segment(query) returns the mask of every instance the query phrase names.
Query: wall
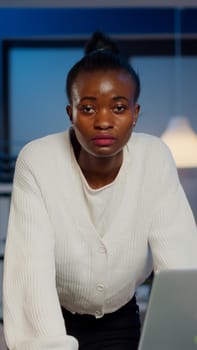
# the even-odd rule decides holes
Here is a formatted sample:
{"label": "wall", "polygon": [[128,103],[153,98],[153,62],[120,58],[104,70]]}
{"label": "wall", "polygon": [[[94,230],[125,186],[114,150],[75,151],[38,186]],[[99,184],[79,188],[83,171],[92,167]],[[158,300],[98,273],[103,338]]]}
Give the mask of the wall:
{"label": "wall", "polygon": [[[66,98],[65,89],[65,82],[67,73],[69,69],[83,54],[83,49],[47,48],[13,48],[10,53],[9,66],[10,75],[9,86],[10,118],[10,124],[11,146],[12,154],[17,154],[19,149],[26,143],[35,138],[43,136],[47,134],[64,130],[70,125],[66,114],[65,107],[68,102]],[[181,59],[181,75],[176,78],[175,72],[176,65],[180,63],[175,57],[133,57],[131,61],[134,67],[140,76],[141,82],[141,95],[139,99],[141,106],[141,111],[139,121],[136,128],[137,131],[150,133],[159,136],[163,133],[171,117],[176,115],[185,116],[189,118],[193,128],[197,133],[197,123],[195,102],[196,98],[197,64],[197,57],[185,57]],[[179,84],[182,88],[179,96],[176,91]]]}
{"label": "wall", "polygon": [[[23,8],[19,7],[20,2],[16,2],[19,8],[4,8],[2,4],[0,11],[0,108],[0,140],[4,143],[8,137],[8,128],[9,124],[8,115],[8,110],[9,106],[6,105],[6,87],[3,83],[3,74],[5,74],[5,58],[2,54],[6,41],[35,38],[39,39],[64,38],[80,37],[87,38],[93,30],[100,29],[114,36],[123,38],[138,37],[138,38],[149,37],[158,38],[169,37],[173,38],[177,32],[177,11],[173,8],[163,8],[159,7],[155,8],[144,8],[140,7],[136,8],[130,6],[127,8],[122,5],[122,8],[114,6],[119,3],[112,1],[113,7],[86,8],[66,7],[71,2],[64,2],[63,8]],[[178,13],[180,16],[180,35],[195,37],[197,34],[197,9],[183,8],[179,9]],[[6,1],[10,6],[14,2]],[[56,2],[50,2],[51,6],[56,4]],[[45,1],[45,5],[50,3]],[[34,2],[26,2],[29,4]],[[85,2],[87,6],[89,2]],[[39,3],[44,5],[44,2]]]}

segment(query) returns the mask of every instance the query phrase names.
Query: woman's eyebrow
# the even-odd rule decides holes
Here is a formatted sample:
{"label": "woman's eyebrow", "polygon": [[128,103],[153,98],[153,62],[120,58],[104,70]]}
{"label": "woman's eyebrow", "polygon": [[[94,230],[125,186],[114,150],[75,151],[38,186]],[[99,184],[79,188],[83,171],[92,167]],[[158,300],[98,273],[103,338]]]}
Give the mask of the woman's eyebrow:
{"label": "woman's eyebrow", "polygon": [[96,99],[96,97],[92,96],[85,96],[79,100],[81,101],[79,102],[83,102],[85,100],[90,100],[95,101]]}
{"label": "woman's eyebrow", "polygon": [[[85,96],[80,99],[80,103],[84,101],[84,100],[88,100],[95,101],[97,100],[97,98],[93,96]],[[112,100],[116,101],[118,100],[122,100],[122,99],[128,102],[129,101],[128,98],[127,98],[124,96],[123,96],[119,95],[121,96],[116,96],[112,97]]]}
{"label": "woman's eyebrow", "polygon": [[116,101],[117,100],[123,99],[127,101],[128,103],[128,98],[127,98],[124,96],[114,96],[112,99]]}

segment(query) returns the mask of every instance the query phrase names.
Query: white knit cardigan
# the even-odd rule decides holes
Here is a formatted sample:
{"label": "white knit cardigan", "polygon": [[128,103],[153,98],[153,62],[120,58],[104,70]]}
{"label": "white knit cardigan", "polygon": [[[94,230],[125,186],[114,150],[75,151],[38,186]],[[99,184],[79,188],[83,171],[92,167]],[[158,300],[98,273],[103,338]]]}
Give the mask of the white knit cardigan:
{"label": "white knit cardigan", "polygon": [[71,336],[67,335],[60,305],[73,312],[93,314],[97,317],[116,310],[129,301],[136,289],[150,273],[153,267],[156,272],[162,269],[197,267],[197,235],[195,221],[178,178],[176,169],[169,150],[157,137],[134,133],[124,150],[124,161],[116,180],[112,194],[109,217],[114,219],[106,222],[106,229],[102,238],[98,233],[90,218],[84,198],[80,179],[68,131],[33,141],[25,146],[18,157],[15,173],[4,267],[4,285],[3,296],[5,337],[10,350],[74,350],[78,348],[77,340]]}

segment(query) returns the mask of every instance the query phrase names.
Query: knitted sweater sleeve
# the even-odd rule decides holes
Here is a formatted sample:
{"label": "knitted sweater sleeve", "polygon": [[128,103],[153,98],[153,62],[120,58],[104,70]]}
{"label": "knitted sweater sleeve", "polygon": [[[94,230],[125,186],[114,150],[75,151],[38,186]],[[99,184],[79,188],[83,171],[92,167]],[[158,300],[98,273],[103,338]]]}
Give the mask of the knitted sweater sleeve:
{"label": "knitted sweater sleeve", "polygon": [[193,268],[197,268],[197,256],[196,252],[197,246],[197,232],[196,225],[191,208],[188,203],[186,196],[180,183],[175,165],[170,152],[165,146],[163,146],[160,155],[160,165],[158,164],[160,171],[158,179],[158,187],[157,189],[158,195],[152,221],[151,228],[149,234],[149,241],[153,257],[154,271],[156,272],[162,269]]}
{"label": "knitted sweater sleeve", "polygon": [[51,225],[40,189],[32,170],[25,158],[25,152],[21,152],[17,162],[14,180],[13,190],[5,254],[3,292],[4,326],[5,337],[9,350],[76,350],[78,346],[77,340],[71,336],[67,335],[56,290],[55,273],[54,242],[53,232]]}

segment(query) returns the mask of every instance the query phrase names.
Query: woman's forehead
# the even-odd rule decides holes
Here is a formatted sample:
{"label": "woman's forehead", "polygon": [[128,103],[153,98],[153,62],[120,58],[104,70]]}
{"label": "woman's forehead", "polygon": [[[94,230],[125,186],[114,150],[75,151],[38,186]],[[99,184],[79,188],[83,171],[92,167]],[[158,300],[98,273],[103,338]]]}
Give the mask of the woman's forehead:
{"label": "woman's forehead", "polygon": [[122,71],[113,71],[107,70],[105,71],[97,71],[80,74],[73,84],[72,89],[72,97],[76,102],[87,97],[101,98],[102,96],[108,98],[112,99],[118,96],[125,96],[126,100],[134,99],[135,87],[132,79],[129,74]]}
{"label": "woman's forehead", "polygon": [[91,71],[83,72],[79,73],[75,80],[73,85],[75,86],[82,87],[88,87],[90,83],[91,84],[95,87],[95,89],[98,87],[104,91],[102,92],[106,92],[109,90],[114,86],[117,84],[125,84],[129,87],[133,86],[134,84],[133,80],[129,73],[126,72],[121,70],[97,70],[95,71]]}

